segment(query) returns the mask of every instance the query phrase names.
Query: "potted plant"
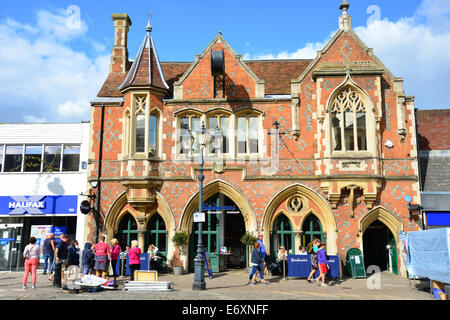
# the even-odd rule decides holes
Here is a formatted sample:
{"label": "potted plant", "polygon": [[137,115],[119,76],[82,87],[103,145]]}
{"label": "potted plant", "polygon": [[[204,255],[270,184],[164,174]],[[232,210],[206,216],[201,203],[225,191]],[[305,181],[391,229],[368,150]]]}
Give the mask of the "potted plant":
{"label": "potted plant", "polygon": [[189,235],[187,232],[181,231],[175,233],[171,240],[174,244],[175,245],[175,249],[174,254],[172,258],[172,265],[174,272],[175,275],[182,275],[183,273],[183,261],[181,260],[181,256],[183,252],[184,247],[188,244],[189,239]]}
{"label": "potted plant", "polygon": [[[246,264],[247,272],[249,272],[249,254],[250,254],[254,244],[258,239],[256,236],[251,233],[247,232],[241,237],[240,241],[245,245],[246,249]],[[250,251],[249,249],[250,247]]]}

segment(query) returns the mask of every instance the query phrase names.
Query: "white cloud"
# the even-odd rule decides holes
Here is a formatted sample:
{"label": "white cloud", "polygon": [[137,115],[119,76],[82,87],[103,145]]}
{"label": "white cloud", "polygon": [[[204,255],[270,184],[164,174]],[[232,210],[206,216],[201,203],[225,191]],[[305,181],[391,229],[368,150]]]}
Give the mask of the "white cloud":
{"label": "white cloud", "polygon": [[[366,45],[374,49],[374,53],[393,74],[404,79],[405,94],[415,96],[415,106],[421,109],[428,108],[450,108],[450,92],[448,88],[450,70],[450,0],[424,0],[413,16],[400,19],[396,21],[391,21],[382,15],[383,11],[377,12],[372,9],[369,13],[376,13],[367,20],[368,26],[353,26],[354,30]],[[284,52],[272,54],[258,55],[245,54],[246,59],[273,59],[306,58],[312,59],[316,57],[316,51],[322,49],[331,38],[331,36],[322,42],[310,43],[294,52]],[[378,13],[381,13],[381,18],[377,17]],[[336,15],[336,25],[339,19]]]}
{"label": "white cloud", "polygon": [[87,37],[87,26],[81,19],[78,24],[73,15],[64,10],[53,13],[42,10],[37,13],[35,25],[22,24],[11,18],[6,19],[0,23],[0,64],[2,68],[0,75],[0,94],[4,97],[1,109],[7,111],[7,122],[41,122],[47,120],[52,122],[67,121],[80,121],[89,119],[90,101],[95,97],[103,82],[109,70],[110,53],[103,51],[105,47],[98,44],[95,48],[96,56],[92,58],[87,56],[85,52],[75,50],[69,45],[73,41],[84,41],[91,44],[95,42]]}

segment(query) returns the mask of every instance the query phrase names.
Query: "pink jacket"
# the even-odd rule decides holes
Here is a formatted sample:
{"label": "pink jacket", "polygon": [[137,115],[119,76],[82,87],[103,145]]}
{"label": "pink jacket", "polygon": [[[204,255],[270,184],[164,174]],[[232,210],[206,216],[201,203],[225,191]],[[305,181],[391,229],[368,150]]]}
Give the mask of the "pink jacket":
{"label": "pink jacket", "polygon": [[128,254],[129,260],[129,264],[140,264],[140,261],[141,249],[137,247],[133,247],[135,248],[130,248]]}
{"label": "pink jacket", "polygon": [[118,245],[117,245],[111,249],[111,260],[118,260],[118,258],[120,254],[121,247]]}

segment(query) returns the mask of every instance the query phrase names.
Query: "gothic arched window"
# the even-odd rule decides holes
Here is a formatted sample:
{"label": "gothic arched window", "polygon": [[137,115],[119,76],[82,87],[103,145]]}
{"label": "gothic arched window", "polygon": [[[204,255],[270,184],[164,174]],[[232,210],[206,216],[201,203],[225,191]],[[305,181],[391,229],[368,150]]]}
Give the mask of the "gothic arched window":
{"label": "gothic arched window", "polygon": [[336,96],[332,102],[330,110],[331,115],[332,151],[367,151],[366,121],[366,108],[364,104],[362,96],[350,86],[345,86]]}

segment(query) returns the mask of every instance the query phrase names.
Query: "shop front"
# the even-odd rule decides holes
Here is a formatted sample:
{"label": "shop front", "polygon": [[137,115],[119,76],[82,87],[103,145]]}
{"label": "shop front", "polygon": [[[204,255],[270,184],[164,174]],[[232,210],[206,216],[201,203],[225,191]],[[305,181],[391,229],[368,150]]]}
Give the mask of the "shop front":
{"label": "shop front", "polygon": [[25,195],[15,196],[0,196],[0,271],[15,271],[23,267],[23,251],[30,237],[36,237],[38,244],[42,244],[45,238],[48,233],[54,233],[56,237],[63,233],[68,234],[71,239],[75,239],[76,235],[78,198],[76,195],[65,195],[29,196]]}

